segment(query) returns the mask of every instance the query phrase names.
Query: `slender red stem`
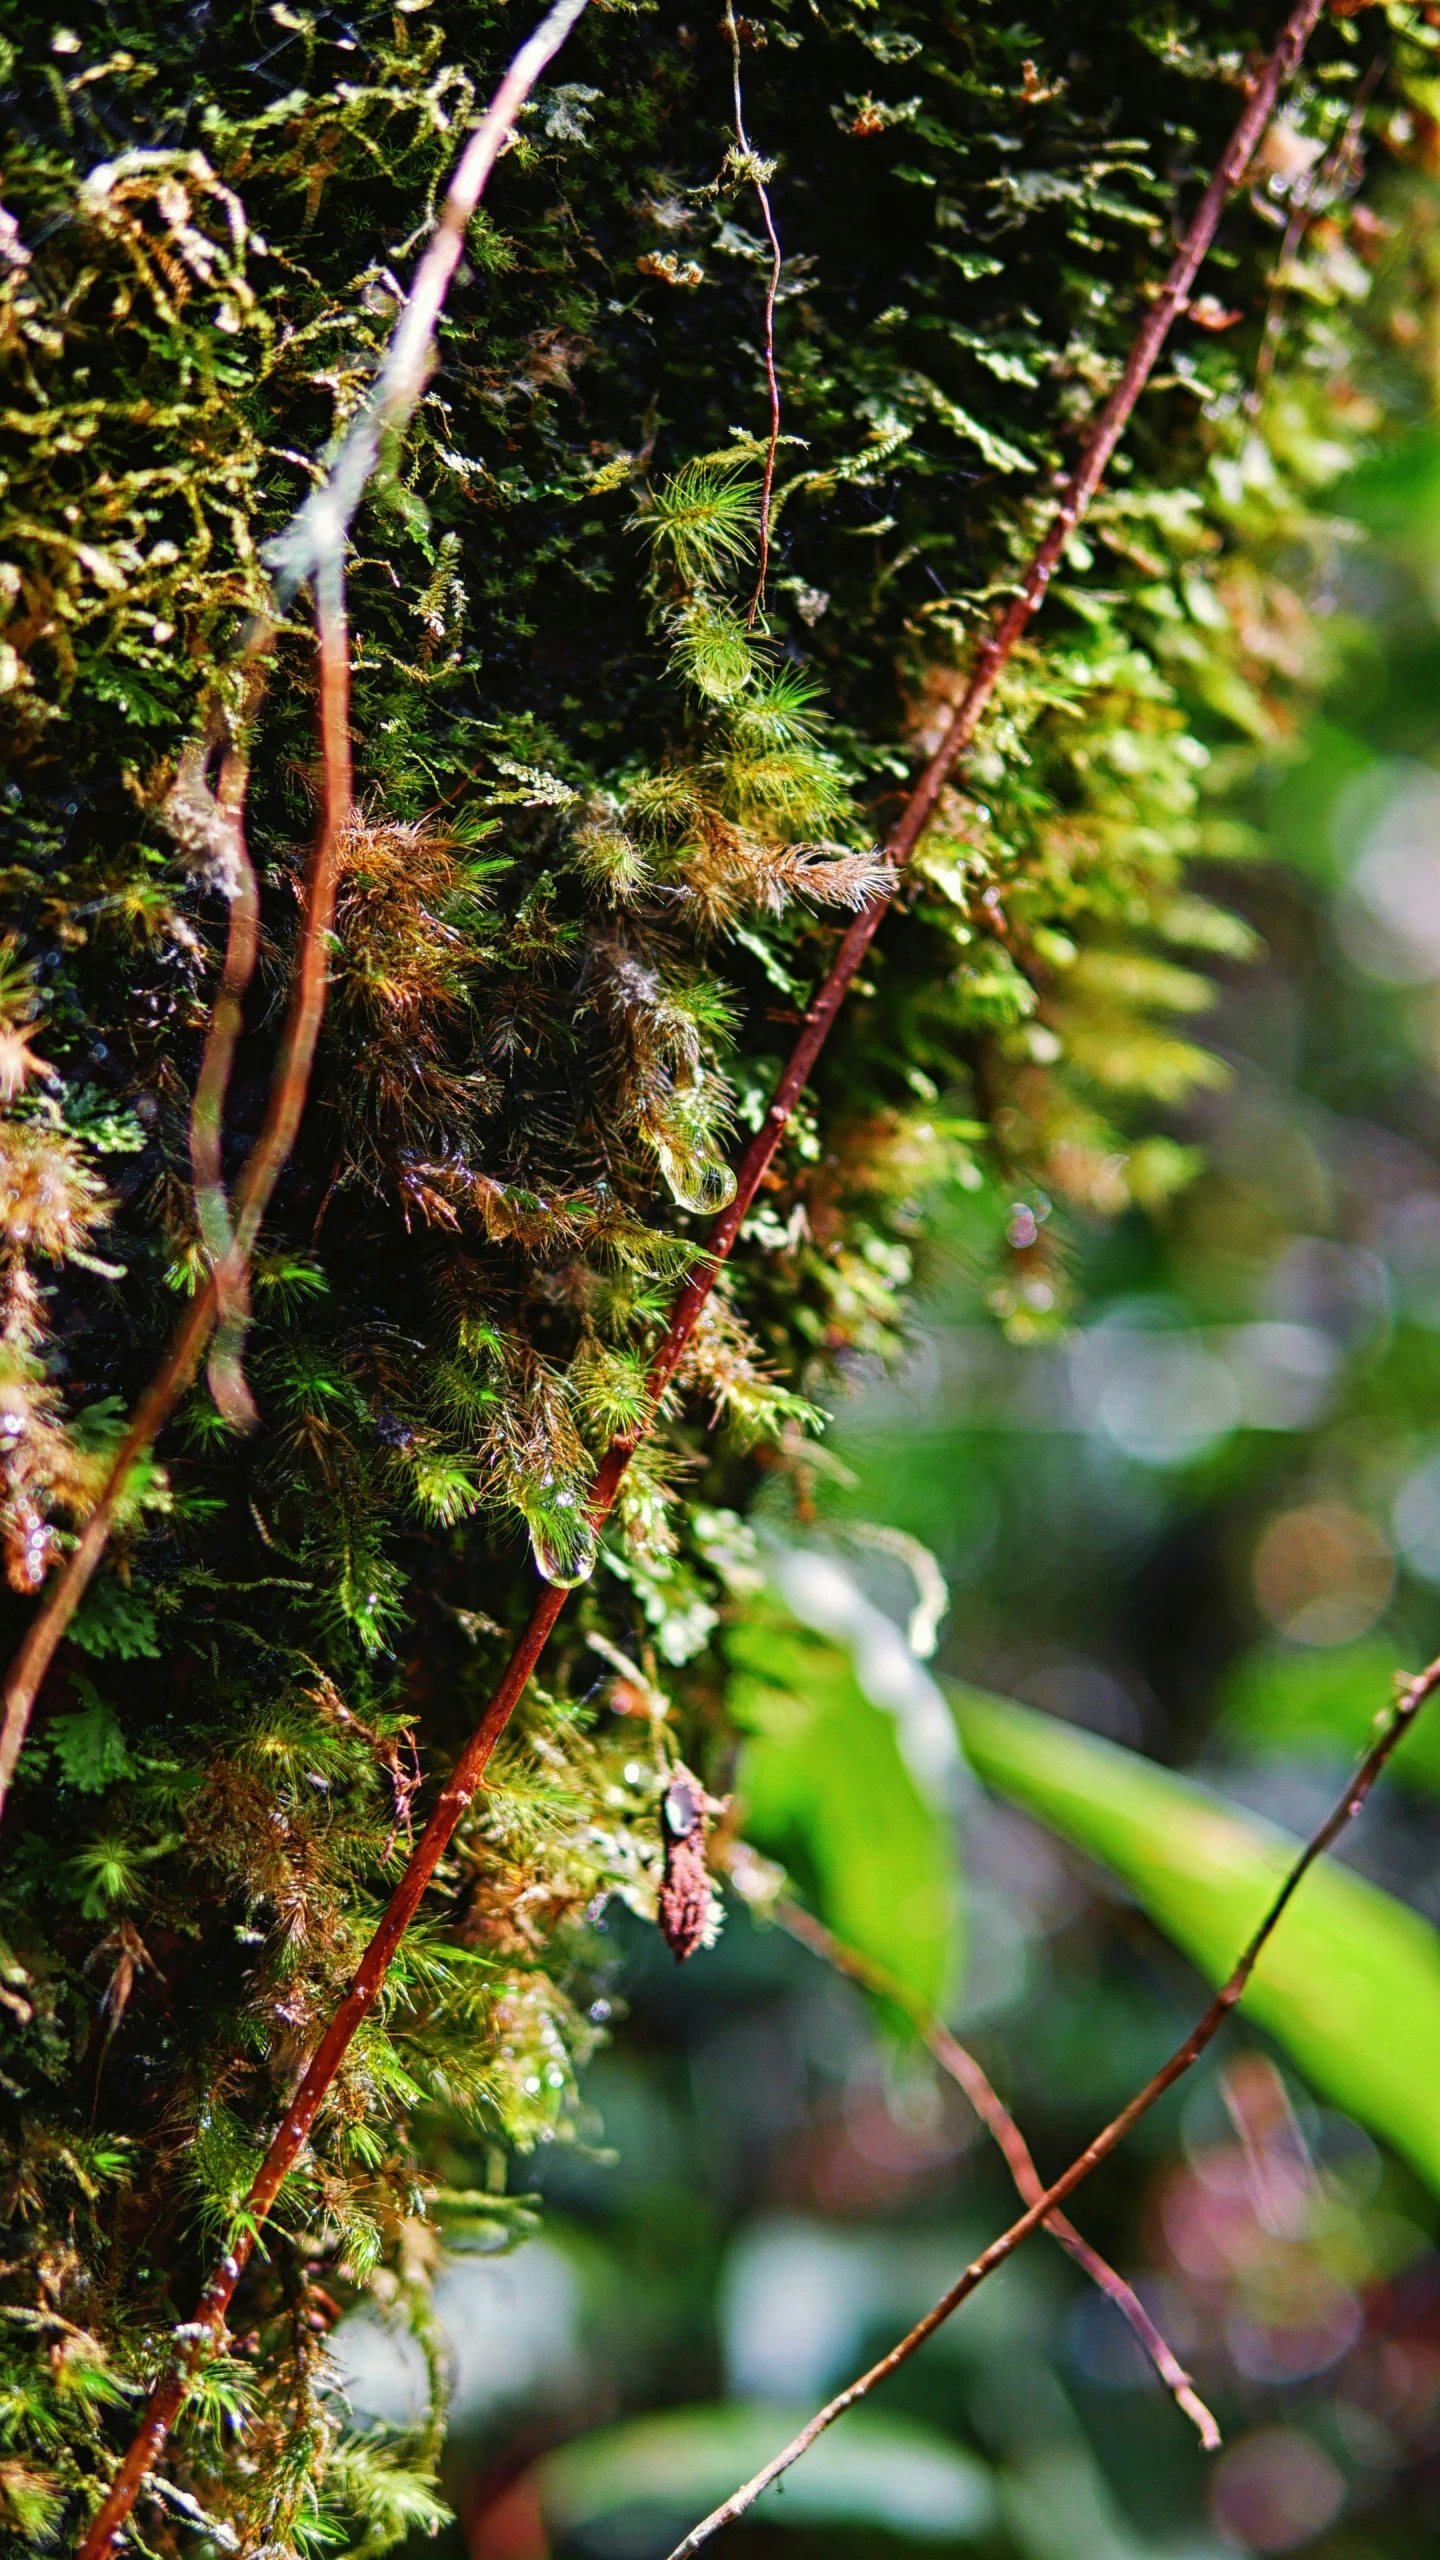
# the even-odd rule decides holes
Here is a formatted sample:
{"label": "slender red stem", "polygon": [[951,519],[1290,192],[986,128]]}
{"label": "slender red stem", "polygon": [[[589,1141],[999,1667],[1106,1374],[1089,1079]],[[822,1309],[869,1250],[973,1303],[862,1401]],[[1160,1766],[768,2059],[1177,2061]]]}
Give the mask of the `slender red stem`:
{"label": "slender red stem", "polygon": [[[181,2354],[155,2386],[142,2424],[80,2549],[79,2560],[106,2560],[178,2412],[199,2358],[218,2336],[254,2238],[305,2142],[357,2029],[377,1997],[394,1956],[565,1604],[566,1592],[546,1586],[511,1654],[499,1686],[436,1801],[377,1929],[284,2117],[246,2202],[244,2232],[210,2275]],[[1065,544],[1087,507],[1214,235],[1227,195],[1238,181],[1319,16],[1324,0],[1299,0],[1247,103],[1116,386],[1099,417],[1018,594],[980,654],[968,686],[885,848],[898,874],[935,810],[941,791],[976,727],[1010,655],[1044,596]],[[735,1197],[710,1230],[706,1257],[683,1290],[649,1366],[647,1412],[628,1434],[615,1440],[597,1468],[586,1510],[597,1532],[609,1516],[633,1451],[644,1440],[866,951],[891,901],[882,896],[860,912],[847,931],[806,1019],[764,1120],[739,1162]],[[1024,2237],[1062,2196],[1053,2192],[1022,2226]]]}
{"label": "slender red stem", "polygon": [[1193,2066],[1242,1998],[1259,1957],[1309,1870],[1359,1811],[1380,1774],[1427,1698],[1440,1686],[1439,1659],[1408,1684],[1384,1732],[1367,1753],[1343,1795],[1301,1851],[1229,1977],[1177,2051],[1050,2187],[1037,2195],[1025,2213],[981,2253],[923,2318],[886,2354],[822,2408],[769,2463],[692,2529],[669,2558],[686,2560],[723,2527],[738,2519],[833,2423],[907,2362],[972,2292],[1044,2224],[1167,2091]]}
{"label": "slender red stem", "polygon": [[236,1286],[229,1278],[234,1237],[223,1177],[224,1112],[234,1060],[243,1023],[244,999],[253,975],[259,943],[259,887],[246,842],[243,817],[250,763],[244,747],[232,741],[223,756],[214,806],[214,822],[221,834],[231,892],[226,952],[192,1104],[190,1128],[191,1159],[198,1227],[216,1277],[217,1342],[213,1345],[206,1375],[219,1411],[234,1427],[251,1428],[257,1417],[240,1362],[240,1344],[248,1308],[247,1274]]}

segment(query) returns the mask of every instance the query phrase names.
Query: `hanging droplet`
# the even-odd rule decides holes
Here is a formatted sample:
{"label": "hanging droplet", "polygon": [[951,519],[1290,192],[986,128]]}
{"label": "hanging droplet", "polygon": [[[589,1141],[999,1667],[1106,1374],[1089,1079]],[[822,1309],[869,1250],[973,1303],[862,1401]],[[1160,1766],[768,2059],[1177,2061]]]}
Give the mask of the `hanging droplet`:
{"label": "hanging droplet", "polygon": [[597,1559],[598,1543],[594,1527],[583,1516],[564,1522],[563,1528],[534,1526],[531,1531],[532,1554],[538,1571],[547,1582],[560,1589],[576,1588],[591,1577]]}
{"label": "hanging droplet", "polygon": [[663,1145],[658,1151],[660,1167],[674,1198],[680,1206],[698,1214],[715,1215],[734,1199],[737,1188],[736,1176],[728,1165],[721,1160],[682,1155]]}

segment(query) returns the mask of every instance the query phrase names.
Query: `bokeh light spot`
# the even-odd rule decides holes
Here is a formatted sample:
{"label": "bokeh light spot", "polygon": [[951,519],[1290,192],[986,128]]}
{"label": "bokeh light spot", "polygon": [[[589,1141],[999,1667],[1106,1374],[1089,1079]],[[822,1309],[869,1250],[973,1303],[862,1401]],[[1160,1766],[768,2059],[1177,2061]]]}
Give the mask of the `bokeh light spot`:
{"label": "bokeh light spot", "polygon": [[1368,1630],[1386,1607],[1394,1585],[1394,1558],[1380,1530],[1360,1513],[1338,1505],[1315,1504],[1284,1513],[1271,1522],[1260,1543],[1253,1568],[1257,1602],[1269,1622],[1293,1640],[1316,1647],[1349,1642]]}
{"label": "bokeh light spot", "polygon": [[1286,2552],[1314,2539],[1337,2517],[1344,2502],[1345,2482],[1336,2465],[1311,2438],[1295,2429],[1277,2427],[1246,2436],[1221,2457],[1212,2484],[1212,2511],[1222,2538],[1242,2551]]}

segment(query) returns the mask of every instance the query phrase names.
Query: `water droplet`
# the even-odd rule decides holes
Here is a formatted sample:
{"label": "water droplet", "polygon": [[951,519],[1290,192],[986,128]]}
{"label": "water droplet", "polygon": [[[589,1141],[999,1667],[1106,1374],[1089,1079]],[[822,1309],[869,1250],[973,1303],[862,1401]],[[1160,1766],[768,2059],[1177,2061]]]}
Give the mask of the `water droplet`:
{"label": "water droplet", "polygon": [[736,1176],[728,1165],[720,1160],[686,1156],[662,1145],[658,1152],[660,1168],[675,1199],[680,1206],[700,1214],[713,1215],[724,1209],[734,1199],[737,1188]]}
{"label": "water droplet", "polygon": [[590,1522],[581,1515],[560,1524],[553,1524],[548,1532],[538,1526],[531,1529],[531,1546],[535,1565],[543,1578],[559,1589],[574,1589],[589,1579],[595,1567],[598,1549],[596,1534]]}

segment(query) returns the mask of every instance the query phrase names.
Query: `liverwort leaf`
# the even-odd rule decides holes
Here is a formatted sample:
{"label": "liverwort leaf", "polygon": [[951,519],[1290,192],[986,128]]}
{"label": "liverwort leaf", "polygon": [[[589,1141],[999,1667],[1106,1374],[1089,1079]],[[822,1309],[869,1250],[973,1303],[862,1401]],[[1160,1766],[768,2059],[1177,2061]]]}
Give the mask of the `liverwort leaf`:
{"label": "liverwort leaf", "polygon": [[55,1718],[49,1736],[66,1783],[83,1793],[101,1793],[112,1784],[137,1773],[117,1714],[83,1675],[73,1674],[73,1683],[82,1702],[78,1708]]}

